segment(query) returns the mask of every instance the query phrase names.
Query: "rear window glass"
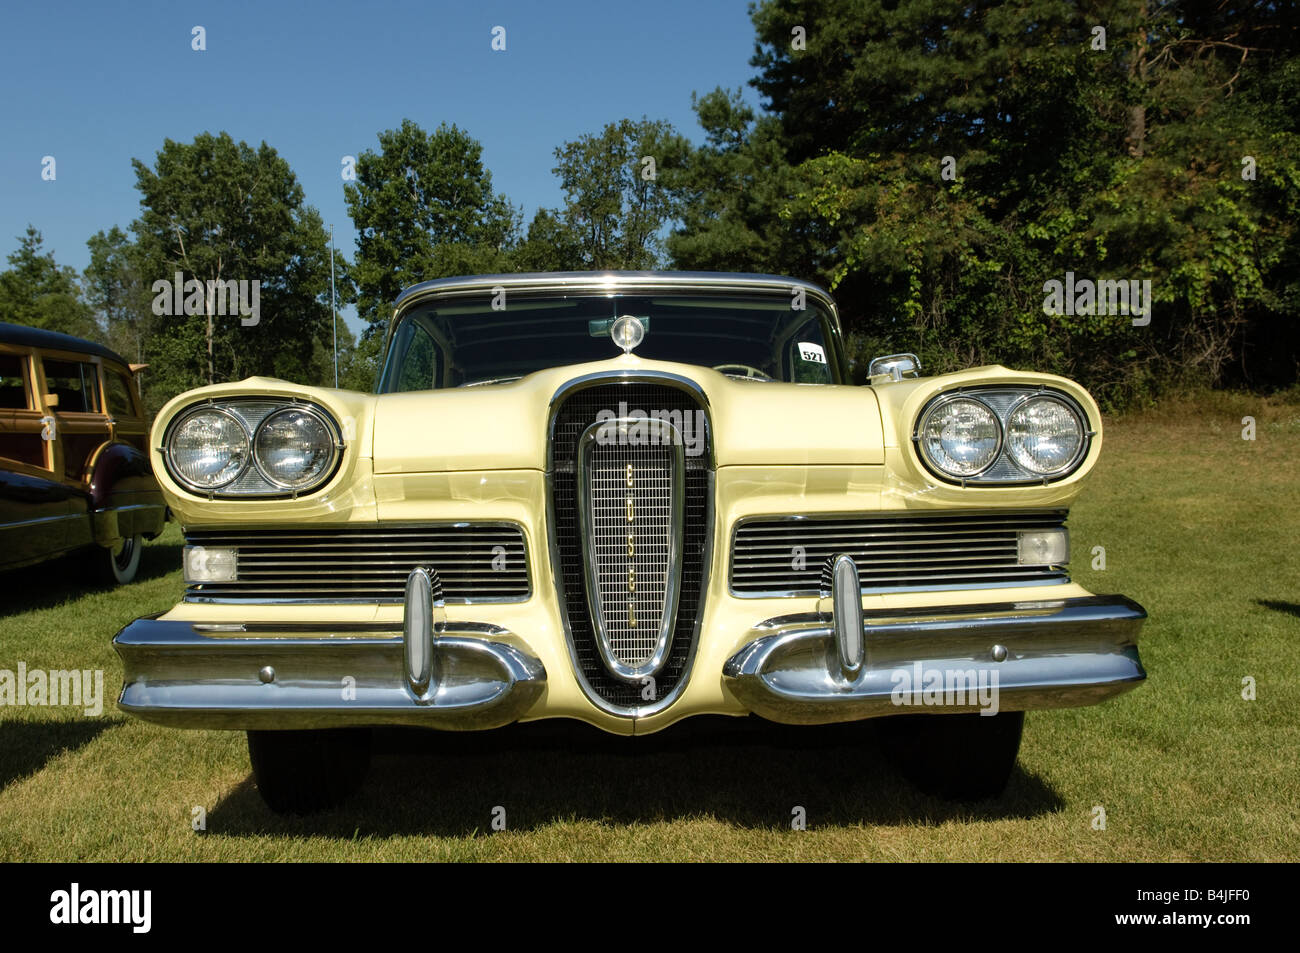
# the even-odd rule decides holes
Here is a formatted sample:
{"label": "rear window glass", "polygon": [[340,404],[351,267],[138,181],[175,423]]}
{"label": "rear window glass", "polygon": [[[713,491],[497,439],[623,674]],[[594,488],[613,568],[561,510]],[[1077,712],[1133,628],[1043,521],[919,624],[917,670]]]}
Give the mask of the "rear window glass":
{"label": "rear window glass", "polygon": [[0,409],[25,409],[29,408],[25,378],[25,360],[17,355],[0,354]]}

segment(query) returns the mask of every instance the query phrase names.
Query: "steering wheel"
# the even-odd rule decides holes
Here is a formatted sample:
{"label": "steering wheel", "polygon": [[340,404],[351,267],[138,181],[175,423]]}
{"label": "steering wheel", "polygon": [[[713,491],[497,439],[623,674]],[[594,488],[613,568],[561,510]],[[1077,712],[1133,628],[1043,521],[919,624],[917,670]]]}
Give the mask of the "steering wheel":
{"label": "steering wheel", "polygon": [[743,364],[721,364],[713,367],[714,370],[728,375],[763,381],[773,381],[772,377],[764,372],[752,366]]}

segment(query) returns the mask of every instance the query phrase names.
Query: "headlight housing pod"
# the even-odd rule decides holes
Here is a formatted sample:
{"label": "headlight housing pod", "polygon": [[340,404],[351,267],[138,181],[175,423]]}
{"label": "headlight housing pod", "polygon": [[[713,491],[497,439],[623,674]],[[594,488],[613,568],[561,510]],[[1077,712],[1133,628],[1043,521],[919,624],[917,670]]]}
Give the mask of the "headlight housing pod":
{"label": "headlight housing pod", "polygon": [[338,424],[327,410],[308,402],[277,398],[241,398],[226,400],[210,400],[183,410],[172,420],[164,436],[162,452],[169,475],[186,490],[201,495],[226,498],[295,496],[314,491],[335,473],[344,448]]}
{"label": "headlight housing pod", "polygon": [[1063,392],[1047,388],[999,386],[943,392],[930,400],[920,411],[911,437],[925,469],[944,481],[976,486],[1046,483],[1065,478],[1075,471],[1086,457],[1095,431],[1089,424],[1087,414],[1077,401]]}

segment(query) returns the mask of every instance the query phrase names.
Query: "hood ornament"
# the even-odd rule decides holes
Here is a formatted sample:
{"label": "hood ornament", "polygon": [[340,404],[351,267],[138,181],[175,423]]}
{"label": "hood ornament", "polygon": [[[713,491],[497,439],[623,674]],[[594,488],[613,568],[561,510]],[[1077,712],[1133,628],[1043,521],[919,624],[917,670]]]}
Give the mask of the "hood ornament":
{"label": "hood ornament", "polygon": [[622,349],[625,355],[629,355],[643,340],[646,332],[645,326],[640,319],[632,315],[622,315],[615,319],[610,328],[610,336],[614,343]]}

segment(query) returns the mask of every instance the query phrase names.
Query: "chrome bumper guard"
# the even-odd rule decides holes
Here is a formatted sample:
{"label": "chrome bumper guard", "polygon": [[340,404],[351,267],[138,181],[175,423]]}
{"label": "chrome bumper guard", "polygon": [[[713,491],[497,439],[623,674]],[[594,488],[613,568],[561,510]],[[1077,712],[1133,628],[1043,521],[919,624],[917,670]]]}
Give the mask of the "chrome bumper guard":
{"label": "chrome bumper guard", "polygon": [[[847,603],[861,605],[855,573],[834,573],[834,584],[853,585],[853,597],[832,593],[834,612],[778,617],[754,627],[754,639],[724,665],[724,685],[743,706],[766,719],[787,724],[821,724],[903,713],[981,711],[988,712],[1084,706],[1103,701],[1129,690],[1146,678],[1135,643],[1147,612],[1123,596],[1097,596],[1071,599],[910,610],[865,619],[849,610],[847,625],[838,609]],[[861,626],[861,637],[854,639],[855,621]]]}
{"label": "chrome bumper guard", "polygon": [[124,684],[118,707],[145,720],[174,727],[244,729],[306,729],[357,726],[404,725],[452,730],[494,728],[516,721],[541,697],[547,681],[542,662],[500,639],[509,635],[503,628],[480,623],[446,623],[435,572],[415,580],[408,587],[405,621],[391,626],[367,624],[202,624],[146,618],[130,623],[112,641],[124,664]]}

